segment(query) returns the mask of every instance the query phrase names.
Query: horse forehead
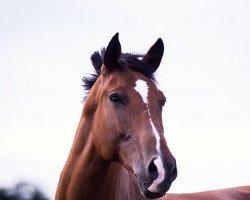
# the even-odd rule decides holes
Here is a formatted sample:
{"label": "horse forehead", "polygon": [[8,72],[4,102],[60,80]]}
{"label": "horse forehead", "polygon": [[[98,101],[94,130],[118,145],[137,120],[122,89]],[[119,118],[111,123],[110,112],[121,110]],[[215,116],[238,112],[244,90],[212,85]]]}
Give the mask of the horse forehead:
{"label": "horse forehead", "polygon": [[131,73],[119,72],[121,73],[116,72],[118,73],[114,73],[109,76],[108,81],[108,85],[115,86],[123,86],[121,87],[130,86],[132,84],[134,77]]}
{"label": "horse forehead", "polygon": [[142,98],[143,102],[147,104],[149,103],[149,99],[162,100],[166,99],[165,96],[162,91],[157,88],[157,87],[152,81],[143,79],[144,78],[139,78],[134,81],[134,90],[138,93],[139,93]]}
{"label": "horse forehead", "polygon": [[142,80],[143,79],[139,79],[135,81],[135,88],[134,86],[135,91],[139,93],[142,99],[145,104],[148,104],[148,99],[149,87],[146,81]]}
{"label": "horse forehead", "polygon": [[[126,91],[130,91],[132,90],[136,92],[140,91],[140,94],[143,94],[143,96],[147,96],[148,99],[152,98],[153,99],[164,99],[165,97],[164,95],[150,79],[144,75],[138,72],[134,71],[127,70],[118,72],[120,71],[115,72],[109,76],[107,86],[110,88],[121,88]],[[138,84],[138,88],[137,86],[138,91],[135,90],[136,84]]]}

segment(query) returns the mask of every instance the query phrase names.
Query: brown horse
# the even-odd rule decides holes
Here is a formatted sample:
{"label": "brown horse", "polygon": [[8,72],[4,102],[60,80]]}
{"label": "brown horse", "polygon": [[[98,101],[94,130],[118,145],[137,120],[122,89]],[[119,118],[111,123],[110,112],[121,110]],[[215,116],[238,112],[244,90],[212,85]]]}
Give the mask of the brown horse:
{"label": "brown horse", "polygon": [[[154,73],[159,66],[163,55],[164,47],[162,40],[158,39],[145,55],[122,54],[117,32],[110,42],[106,50],[104,48],[101,53],[96,52],[92,55],[91,59],[96,72],[90,77],[83,79],[84,85],[88,92],[74,141],[67,161],[61,174],[56,194],[56,200],[77,200],[86,199],[96,200],[101,199],[114,200],[158,198],[164,196],[177,176],[176,162],[169,149],[165,140],[162,122],[162,108],[166,100],[164,95],[161,91],[157,89],[154,77]],[[194,199],[200,200],[217,199],[213,197],[213,193],[208,193],[184,194],[177,195],[171,194],[163,197],[169,200]],[[234,199],[225,197],[224,199]],[[210,194],[211,198],[206,197]]]}
{"label": "brown horse", "polygon": [[176,161],[169,150],[164,135],[162,120],[162,108],[166,100],[162,92],[157,89],[153,74],[159,66],[163,55],[164,47],[162,40],[158,39],[156,43],[150,48],[147,54],[140,59],[140,55],[124,54],[121,53],[121,48],[117,33],[110,42],[106,50],[103,50],[101,54],[95,52],[91,57],[96,73],[92,77],[84,78],[84,86],[89,89],[89,93],[86,99],[77,131],[68,159],[61,174],[60,180],[57,188],[56,199],[70,199],[74,200],[81,199],[135,199],[156,198],[161,197],[167,192],[177,175]]}

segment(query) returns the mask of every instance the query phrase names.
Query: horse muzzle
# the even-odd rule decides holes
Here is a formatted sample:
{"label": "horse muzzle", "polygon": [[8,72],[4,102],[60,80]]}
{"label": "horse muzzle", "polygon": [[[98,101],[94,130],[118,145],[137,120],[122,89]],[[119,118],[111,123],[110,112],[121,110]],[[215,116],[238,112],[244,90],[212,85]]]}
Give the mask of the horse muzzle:
{"label": "horse muzzle", "polygon": [[146,170],[139,172],[137,176],[141,192],[145,197],[150,199],[159,198],[165,195],[166,192],[170,189],[172,182],[176,179],[177,175],[177,170],[176,163],[174,158],[171,160],[173,160],[170,164],[169,162],[163,165],[158,159],[159,158],[155,158],[151,160],[151,161],[148,165]]}

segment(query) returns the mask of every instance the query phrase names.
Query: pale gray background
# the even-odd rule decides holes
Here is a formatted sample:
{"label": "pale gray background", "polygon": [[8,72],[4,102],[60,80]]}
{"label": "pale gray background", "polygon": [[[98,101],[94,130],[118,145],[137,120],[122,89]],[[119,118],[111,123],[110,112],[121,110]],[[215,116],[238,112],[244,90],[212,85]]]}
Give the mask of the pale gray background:
{"label": "pale gray background", "polygon": [[9,186],[20,180],[27,180],[38,184],[53,198],[60,172],[67,157],[81,113],[83,92],[81,85],[81,79],[84,74],[91,73],[92,69],[89,58],[92,52],[106,46],[113,35],[119,31],[123,51],[145,53],[158,37],[162,38],[165,44],[165,54],[160,68],[157,73],[158,85],[166,94],[168,101],[164,111],[164,123],[167,142],[177,160],[179,174],[171,189],[171,192],[188,192],[250,184],[250,41],[250,0],[198,0],[182,1],[178,0],[132,1],[111,0],[99,1],[86,1],[74,0],[70,1],[48,0],[39,1],[29,0],[0,0],[0,186]]}

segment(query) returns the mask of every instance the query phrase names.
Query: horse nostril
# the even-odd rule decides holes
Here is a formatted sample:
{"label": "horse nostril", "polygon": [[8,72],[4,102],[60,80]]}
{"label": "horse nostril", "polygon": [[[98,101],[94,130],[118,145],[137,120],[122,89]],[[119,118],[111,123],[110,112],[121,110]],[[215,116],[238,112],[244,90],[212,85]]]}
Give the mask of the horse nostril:
{"label": "horse nostril", "polygon": [[157,179],[159,174],[158,173],[157,167],[156,166],[154,162],[154,160],[152,160],[148,166],[148,172],[152,180],[156,180]]}

